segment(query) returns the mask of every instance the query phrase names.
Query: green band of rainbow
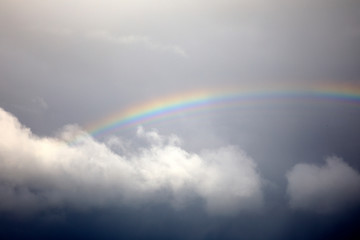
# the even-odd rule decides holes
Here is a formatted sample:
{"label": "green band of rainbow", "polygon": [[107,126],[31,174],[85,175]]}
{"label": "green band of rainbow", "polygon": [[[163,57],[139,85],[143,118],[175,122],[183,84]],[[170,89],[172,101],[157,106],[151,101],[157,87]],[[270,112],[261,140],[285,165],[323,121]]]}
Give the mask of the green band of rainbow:
{"label": "green band of rainbow", "polygon": [[153,100],[143,104],[136,105],[114,114],[112,114],[96,122],[87,125],[85,129],[94,137],[127,127],[142,124],[154,120],[174,115],[180,112],[189,111],[197,111],[198,109],[209,108],[224,107],[235,104],[242,104],[275,100],[300,99],[304,99],[308,100],[317,99],[329,101],[340,101],[360,104],[360,85],[345,83],[332,83],[332,84],[292,86],[286,86],[282,85],[262,87],[241,87],[212,90],[202,90],[183,93]]}

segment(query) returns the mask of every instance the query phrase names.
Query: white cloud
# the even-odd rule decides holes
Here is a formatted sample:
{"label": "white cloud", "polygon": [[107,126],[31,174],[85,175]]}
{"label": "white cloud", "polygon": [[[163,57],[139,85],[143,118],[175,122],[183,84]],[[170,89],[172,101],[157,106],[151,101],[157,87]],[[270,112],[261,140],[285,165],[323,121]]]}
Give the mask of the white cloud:
{"label": "white cloud", "polygon": [[184,49],[177,45],[160,43],[153,40],[150,37],[141,35],[121,35],[117,36],[107,31],[92,31],[87,34],[87,37],[91,38],[91,39],[104,41],[108,43],[118,44],[123,45],[141,45],[151,50],[158,51],[169,52],[178,55],[182,57],[186,57],[188,56]]}
{"label": "white cloud", "polygon": [[24,112],[28,114],[33,114],[33,115],[42,113],[43,112],[47,110],[48,110],[49,106],[47,102],[41,97],[38,97],[38,96],[31,99],[25,99],[25,101],[16,103],[11,103],[10,105],[14,108],[22,112]]}
{"label": "white cloud", "polygon": [[68,28],[43,28],[36,26],[38,27],[31,27],[30,30],[33,33],[46,33],[58,37],[65,37],[71,39],[80,38],[84,38],[91,41],[96,41],[102,44],[107,44],[122,46],[132,46],[141,47],[148,50],[168,53],[176,55],[182,57],[188,57],[188,55],[184,49],[180,46],[176,44],[162,43],[164,42],[157,41],[146,35],[132,35],[116,34],[110,31],[104,30],[90,30],[86,31],[82,30],[75,31]]}
{"label": "white cloud", "polygon": [[149,145],[134,149],[123,154],[112,151],[111,147],[120,143],[123,152],[127,150],[131,144],[121,144],[125,141],[112,137],[106,144],[97,142],[90,136],[83,132],[82,138],[73,144],[66,144],[66,140],[71,139],[82,131],[77,126],[67,126],[59,134],[58,138],[43,138],[36,136],[28,129],[22,126],[15,117],[0,108],[0,131],[2,135],[0,143],[0,211],[19,212],[31,212],[53,207],[69,206],[75,208],[86,208],[96,206],[130,204],[140,204],[146,201],[161,201],[166,202],[177,208],[186,207],[187,202],[195,198],[201,198],[205,202],[206,208],[211,214],[234,214],[244,209],[258,208],[262,203],[261,179],[256,170],[256,166],[252,159],[235,147],[225,147],[214,150],[205,150],[199,154],[188,152],[180,147],[180,142],[177,136],[164,137],[153,131],[147,132],[141,128],[137,132],[138,137],[145,139]]}
{"label": "white cloud", "polygon": [[290,206],[295,209],[300,209],[314,211],[320,213],[331,213],[340,211],[357,203],[360,199],[360,177],[359,173],[338,157],[330,157],[326,159],[326,164],[322,166],[318,166],[310,164],[298,164],[294,166],[292,170],[287,173],[288,186],[287,191],[290,198]]}
{"label": "white cloud", "polygon": [[41,97],[36,97],[32,99],[32,101],[35,105],[44,110],[48,109],[48,105],[46,101]]}

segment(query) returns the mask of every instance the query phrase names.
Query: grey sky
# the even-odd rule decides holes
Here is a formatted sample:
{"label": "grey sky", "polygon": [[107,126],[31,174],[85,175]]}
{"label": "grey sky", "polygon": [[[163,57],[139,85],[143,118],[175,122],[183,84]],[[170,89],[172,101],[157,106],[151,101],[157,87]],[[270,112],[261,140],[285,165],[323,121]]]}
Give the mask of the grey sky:
{"label": "grey sky", "polygon": [[[102,119],[112,113],[158,98],[192,90],[224,87],[297,83],[309,86],[345,83],[355,87],[360,83],[360,2],[355,0],[255,1],[234,0],[216,1],[108,0],[102,1],[90,0],[0,0],[0,98],[1,118],[0,163],[1,167],[0,194],[0,210],[9,214],[31,211],[34,230],[40,225],[39,215],[77,216],[79,228],[116,219],[132,226],[114,232],[114,236],[133,236],[137,225],[129,219],[144,217],[143,230],[156,237],[154,224],[173,226],[158,238],[177,235],[189,238],[224,238],[243,237],[263,239],[255,230],[260,226],[275,239],[291,237],[302,231],[307,238],[321,238],[337,228],[339,236],[353,230],[354,219],[359,219],[359,201],[357,192],[360,164],[360,105],[334,101],[299,101],[267,102],[221,109],[209,109],[197,114],[183,113],[171,119],[145,124],[141,136],[136,127],[120,130],[75,146],[59,150],[54,144],[88,123]],[[329,196],[328,205],[337,209],[330,214],[317,205],[323,190]],[[193,235],[180,235],[180,229],[191,229],[180,219],[187,219],[197,228]],[[311,224],[304,224],[304,231],[299,227],[307,218],[314,219],[312,223],[319,227],[319,235],[311,235]],[[114,207],[118,210],[98,222],[96,217]],[[93,216],[97,223],[85,221],[87,214],[92,215],[95,208],[100,211]],[[332,167],[330,159],[338,157],[340,168]],[[154,223],[147,223],[157,213],[164,214]],[[79,213],[78,205],[87,205],[87,213]],[[126,209],[134,201],[139,212]],[[314,189],[308,189],[303,179],[314,183]],[[12,227],[17,224],[5,218],[0,220]],[[102,170],[91,172],[92,166],[99,166]],[[327,222],[323,219],[323,212],[332,219]],[[318,171],[320,176],[312,178],[312,171]],[[166,205],[160,212],[157,207],[159,203]],[[122,175],[112,175],[116,168]],[[118,178],[127,183],[118,185]],[[175,137],[182,143],[171,142]],[[349,202],[352,208],[342,207]],[[267,224],[271,215],[275,220]],[[327,182],[338,182],[329,187]],[[345,195],[339,201],[337,194]],[[246,229],[242,235],[237,229]],[[69,226],[59,224],[69,231]],[[112,204],[120,199],[121,204]]]}

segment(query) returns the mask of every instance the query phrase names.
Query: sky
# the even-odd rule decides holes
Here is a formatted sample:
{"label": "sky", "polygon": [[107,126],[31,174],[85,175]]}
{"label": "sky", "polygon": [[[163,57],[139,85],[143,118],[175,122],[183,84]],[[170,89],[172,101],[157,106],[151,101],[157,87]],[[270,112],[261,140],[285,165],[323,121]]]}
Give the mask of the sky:
{"label": "sky", "polygon": [[7,239],[315,239],[359,239],[360,200],[360,2],[355,0],[251,1],[247,0],[131,0],[0,0],[0,239]]}

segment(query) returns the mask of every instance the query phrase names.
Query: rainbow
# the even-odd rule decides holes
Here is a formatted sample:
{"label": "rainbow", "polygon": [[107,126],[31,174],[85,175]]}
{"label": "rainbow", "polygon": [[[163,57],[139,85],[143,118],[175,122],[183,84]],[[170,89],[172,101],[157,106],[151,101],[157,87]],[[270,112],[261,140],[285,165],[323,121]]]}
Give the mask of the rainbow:
{"label": "rainbow", "polygon": [[234,105],[258,102],[279,101],[294,99],[336,101],[340,101],[350,103],[360,103],[360,85],[352,83],[325,83],[316,85],[287,85],[283,84],[265,86],[253,86],[220,88],[194,91],[177,94],[145,102],[145,103],[132,106],[122,111],[111,114],[95,122],[85,125],[85,130],[94,137],[98,137],[105,134],[118,130],[173,116],[179,113],[197,111],[203,109],[225,107]]}

